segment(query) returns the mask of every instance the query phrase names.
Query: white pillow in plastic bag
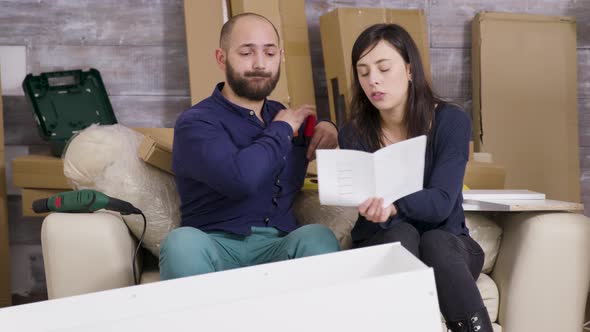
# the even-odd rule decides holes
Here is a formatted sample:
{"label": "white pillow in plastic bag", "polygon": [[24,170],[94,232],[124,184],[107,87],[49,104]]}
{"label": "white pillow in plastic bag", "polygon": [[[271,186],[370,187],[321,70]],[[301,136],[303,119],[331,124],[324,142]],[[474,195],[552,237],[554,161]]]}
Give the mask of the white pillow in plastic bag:
{"label": "white pillow in plastic bag", "polygon": [[[138,157],[138,148],[144,135],[121,125],[114,125],[102,126],[93,125],[80,132],[70,141],[63,155],[64,163],[64,173],[75,189],[91,189],[99,191],[109,196],[129,202],[139,209],[145,214],[147,221],[147,228],[143,244],[151,253],[158,257],[160,243],[171,230],[179,226],[181,220],[179,208],[180,201],[173,176],[157,169],[147,164]],[[123,216],[133,234],[139,239],[143,230],[143,220],[141,215]]]}
{"label": "white pillow in plastic bag", "polygon": [[502,233],[502,228],[489,218],[483,212],[465,212],[466,225],[469,229],[470,235],[482,248],[485,254],[484,264],[483,266],[482,273],[490,273],[495,263],[500,245]]}

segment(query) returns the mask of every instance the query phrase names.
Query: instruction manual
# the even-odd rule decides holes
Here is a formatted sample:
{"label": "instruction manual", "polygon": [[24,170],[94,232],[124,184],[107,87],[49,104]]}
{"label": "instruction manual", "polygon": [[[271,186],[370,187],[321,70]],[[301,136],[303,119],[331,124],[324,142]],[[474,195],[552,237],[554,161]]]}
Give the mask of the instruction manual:
{"label": "instruction manual", "polygon": [[317,162],[319,197],[321,205],[358,206],[368,198],[375,197],[384,198],[384,207],[400,198],[423,189],[424,168],[427,137],[423,135],[387,146],[373,153],[353,150],[317,150]]}

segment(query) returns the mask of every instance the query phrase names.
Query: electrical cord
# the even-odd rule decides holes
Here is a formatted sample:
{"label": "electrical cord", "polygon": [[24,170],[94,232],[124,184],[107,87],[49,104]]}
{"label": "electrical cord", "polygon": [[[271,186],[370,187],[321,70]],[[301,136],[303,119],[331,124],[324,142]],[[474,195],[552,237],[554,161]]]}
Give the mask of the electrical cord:
{"label": "electrical cord", "polygon": [[[134,254],[132,258],[132,265],[134,281],[134,284],[137,285],[140,283],[139,277],[137,273],[136,262],[137,264],[137,257],[146,232],[147,224],[147,220],[144,214],[144,213],[139,210],[138,209],[139,215],[140,213],[143,219],[143,230],[141,235],[138,241]],[[126,226],[130,229],[129,225],[127,223],[123,217],[122,219]]]}

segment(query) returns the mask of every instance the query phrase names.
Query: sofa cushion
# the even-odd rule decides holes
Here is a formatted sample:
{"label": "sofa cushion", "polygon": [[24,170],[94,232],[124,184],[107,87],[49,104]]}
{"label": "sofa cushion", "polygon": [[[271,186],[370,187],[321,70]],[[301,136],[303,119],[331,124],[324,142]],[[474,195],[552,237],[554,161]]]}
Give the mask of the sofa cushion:
{"label": "sofa cushion", "polygon": [[499,305],[499,291],[497,286],[495,282],[486,274],[481,273],[476,283],[488,312],[491,320],[493,323],[497,320]]}
{"label": "sofa cushion", "polygon": [[331,206],[324,206],[320,204],[318,193],[313,191],[302,190],[296,197],[294,204],[294,213],[299,223],[303,225],[310,224],[322,224],[330,228],[340,243],[341,249],[350,249],[352,245],[350,232],[356,221],[358,214],[356,208],[351,207]]}
{"label": "sofa cushion", "polygon": [[[121,125],[101,126],[93,125],[77,134],[69,143],[64,154],[64,173],[76,189],[94,189],[112,197],[128,201],[144,213],[147,220],[147,228],[143,244],[154,256],[159,256],[159,244],[171,230],[180,224],[179,198],[173,176],[146,164],[138,156],[137,150],[144,135]],[[139,237],[143,230],[143,218],[139,215],[129,215],[124,218],[134,236]]]}

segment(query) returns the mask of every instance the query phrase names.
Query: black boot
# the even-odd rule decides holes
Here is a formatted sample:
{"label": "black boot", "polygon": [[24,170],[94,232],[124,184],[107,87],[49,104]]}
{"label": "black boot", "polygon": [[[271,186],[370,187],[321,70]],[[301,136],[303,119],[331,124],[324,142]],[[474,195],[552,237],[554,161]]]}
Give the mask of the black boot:
{"label": "black boot", "polygon": [[493,330],[489,316],[487,311],[485,308],[472,314],[471,314],[469,319],[454,321],[446,322],[447,327],[449,332],[493,332]]}

